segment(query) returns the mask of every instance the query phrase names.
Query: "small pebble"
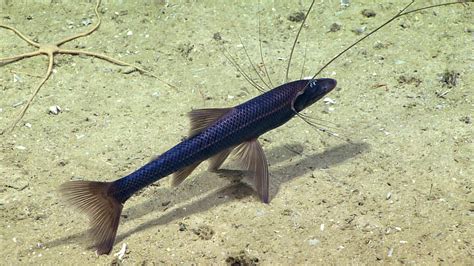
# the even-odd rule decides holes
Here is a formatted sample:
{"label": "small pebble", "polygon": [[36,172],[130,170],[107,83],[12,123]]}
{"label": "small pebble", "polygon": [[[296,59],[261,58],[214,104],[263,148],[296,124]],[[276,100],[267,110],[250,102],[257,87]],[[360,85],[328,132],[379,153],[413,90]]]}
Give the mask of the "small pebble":
{"label": "small pebble", "polygon": [[132,36],[133,34],[133,33],[130,29],[127,33],[127,36]]}
{"label": "small pebble", "polygon": [[24,101],[20,101],[18,102],[13,104],[12,107],[15,108],[24,104]]}
{"label": "small pebble", "polygon": [[309,245],[311,246],[315,246],[319,244],[320,244],[320,240],[316,239],[311,239],[309,240],[308,241]]}
{"label": "small pebble", "polygon": [[392,257],[394,249],[392,248],[391,247],[388,251],[387,255],[388,257]]}
{"label": "small pebble", "polygon": [[114,256],[116,256],[119,260],[123,260],[124,257],[127,251],[127,244],[125,243],[123,243],[121,248],[119,252],[115,253]]}
{"label": "small pebble", "polygon": [[332,105],[336,103],[336,101],[328,97],[325,97],[323,100],[323,102],[329,105]]}
{"label": "small pebble", "polygon": [[181,231],[182,232],[187,230],[187,225],[181,222],[179,222],[179,231]]}
{"label": "small pebble", "polygon": [[[466,124],[472,124],[472,120],[470,116],[465,116],[459,119],[460,121],[465,123]],[[0,111],[1,113],[1,109],[0,107]]]}
{"label": "small pebble", "polygon": [[85,18],[83,19],[82,19],[81,23],[83,26],[87,26],[91,24],[92,24],[92,20],[89,18]]}
{"label": "small pebble", "polygon": [[51,114],[56,115],[60,113],[61,112],[61,108],[57,105],[52,105],[54,106],[50,106],[48,110],[48,113]]}
{"label": "small pebble", "polygon": [[359,35],[365,32],[367,28],[367,26],[364,26],[351,30],[358,35]]}
{"label": "small pebble", "polygon": [[25,123],[24,126],[28,128],[31,128],[33,126],[29,123]]}
{"label": "small pebble", "polygon": [[332,23],[334,24],[331,24],[330,28],[330,32],[336,32],[340,30],[341,28],[341,24],[337,23]]}
{"label": "small pebble", "polygon": [[222,37],[220,33],[218,32],[217,32],[213,34],[213,39],[217,41],[221,41],[222,39]]}
{"label": "small pebble", "polygon": [[365,9],[360,13],[364,16],[369,18],[371,17],[375,17],[376,15],[375,11],[369,9]]}
{"label": "small pebble", "polygon": [[389,200],[390,199],[392,195],[391,192],[388,192],[386,196],[386,200]]}
{"label": "small pebble", "polygon": [[81,176],[73,176],[69,179],[73,181],[76,180],[84,180],[85,178]]}
{"label": "small pebble", "polygon": [[374,46],[375,49],[379,49],[386,48],[386,45],[385,45],[381,42],[378,41]]}
{"label": "small pebble", "polygon": [[13,82],[22,82],[22,80],[20,76],[16,74],[13,74]]}
{"label": "small pebble", "polygon": [[288,20],[292,22],[302,22],[305,18],[305,13],[301,11],[300,11],[292,13],[288,16]]}
{"label": "small pebble", "polygon": [[331,113],[335,111],[335,108],[331,107],[326,107],[322,112],[327,114]]}

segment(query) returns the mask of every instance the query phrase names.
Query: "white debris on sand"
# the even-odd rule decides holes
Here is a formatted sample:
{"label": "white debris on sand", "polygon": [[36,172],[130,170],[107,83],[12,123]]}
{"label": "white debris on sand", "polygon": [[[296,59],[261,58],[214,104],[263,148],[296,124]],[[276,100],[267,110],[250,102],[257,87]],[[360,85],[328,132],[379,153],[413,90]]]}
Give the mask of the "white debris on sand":
{"label": "white debris on sand", "polygon": [[61,107],[60,107],[57,105],[52,105],[54,106],[50,106],[48,110],[49,114],[57,115],[58,114],[61,112]]}
{"label": "white debris on sand", "polygon": [[127,244],[125,243],[123,243],[121,248],[122,249],[113,255],[116,257],[120,260],[124,260],[123,259],[126,253],[127,249]]}

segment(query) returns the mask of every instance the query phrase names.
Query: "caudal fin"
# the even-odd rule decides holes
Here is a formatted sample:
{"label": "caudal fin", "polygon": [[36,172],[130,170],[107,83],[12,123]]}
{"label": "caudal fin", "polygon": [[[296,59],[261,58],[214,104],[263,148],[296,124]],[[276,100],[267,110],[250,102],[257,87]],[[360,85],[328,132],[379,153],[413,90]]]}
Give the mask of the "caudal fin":
{"label": "caudal fin", "polygon": [[98,254],[109,254],[112,249],[115,239],[122,209],[122,204],[110,193],[113,183],[107,182],[79,181],[71,181],[61,185],[60,191],[66,201],[87,215],[90,221],[90,234]]}

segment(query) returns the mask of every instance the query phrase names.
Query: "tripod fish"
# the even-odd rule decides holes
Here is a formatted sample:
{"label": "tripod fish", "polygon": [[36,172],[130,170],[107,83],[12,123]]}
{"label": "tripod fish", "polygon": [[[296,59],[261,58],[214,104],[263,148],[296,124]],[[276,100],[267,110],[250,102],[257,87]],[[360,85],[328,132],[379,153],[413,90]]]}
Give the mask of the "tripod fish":
{"label": "tripod fish", "polygon": [[[353,47],[393,21],[399,17],[430,8],[459,4],[464,4],[471,1],[459,1],[432,5],[406,11],[414,2],[413,0],[394,16],[347,47],[331,59],[310,78],[297,80],[283,84],[233,108],[203,109],[190,111],[191,128],[189,137],[131,174],[111,182],[79,181],[71,181],[61,185],[61,191],[66,200],[89,216],[91,224],[91,231],[98,254],[110,253],[114,243],[123,205],[133,194],[145,187],[173,173],[172,185],[179,185],[202,161],[210,159],[209,170],[217,170],[234,150],[238,160],[242,162],[247,170],[253,174],[255,186],[260,199],[265,203],[269,203],[269,174],[265,155],[257,139],[263,134],[284,124],[297,114],[301,118],[311,125],[311,121],[306,120],[299,112],[311,105],[335,88],[337,80],[326,78],[315,79],[326,67]],[[313,0],[301,24],[290,55],[287,70],[287,79],[293,51],[299,35],[314,4]]]}
{"label": "tripod fish", "polygon": [[98,254],[109,254],[114,243],[123,205],[133,194],[147,186],[173,173],[172,185],[179,185],[202,161],[210,159],[209,171],[217,170],[233,150],[248,172],[253,173],[256,190],[262,202],[269,203],[269,177],[267,161],[262,148],[258,141],[258,137],[267,132],[284,124],[301,111],[314,103],[336,87],[336,80],[327,78],[313,79],[298,80],[286,83],[232,108],[197,109],[190,112],[191,126],[189,137],[134,172],[112,182],[80,181],[71,181],[62,185],[60,190],[67,201],[89,216],[91,224],[91,234]]}

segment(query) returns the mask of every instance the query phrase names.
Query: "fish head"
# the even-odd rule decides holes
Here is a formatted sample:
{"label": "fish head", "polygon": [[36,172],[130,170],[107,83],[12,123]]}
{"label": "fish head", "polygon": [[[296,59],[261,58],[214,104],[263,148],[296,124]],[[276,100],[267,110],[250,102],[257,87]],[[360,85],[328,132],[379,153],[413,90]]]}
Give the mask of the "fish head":
{"label": "fish head", "polygon": [[337,84],[336,80],[329,78],[323,78],[319,79],[306,79],[301,81],[306,81],[304,86],[299,93],[298,93],[293,101],[293,106],[294,111],[299,112],[307,107],[311,105],[320,99],[335,88]]}

